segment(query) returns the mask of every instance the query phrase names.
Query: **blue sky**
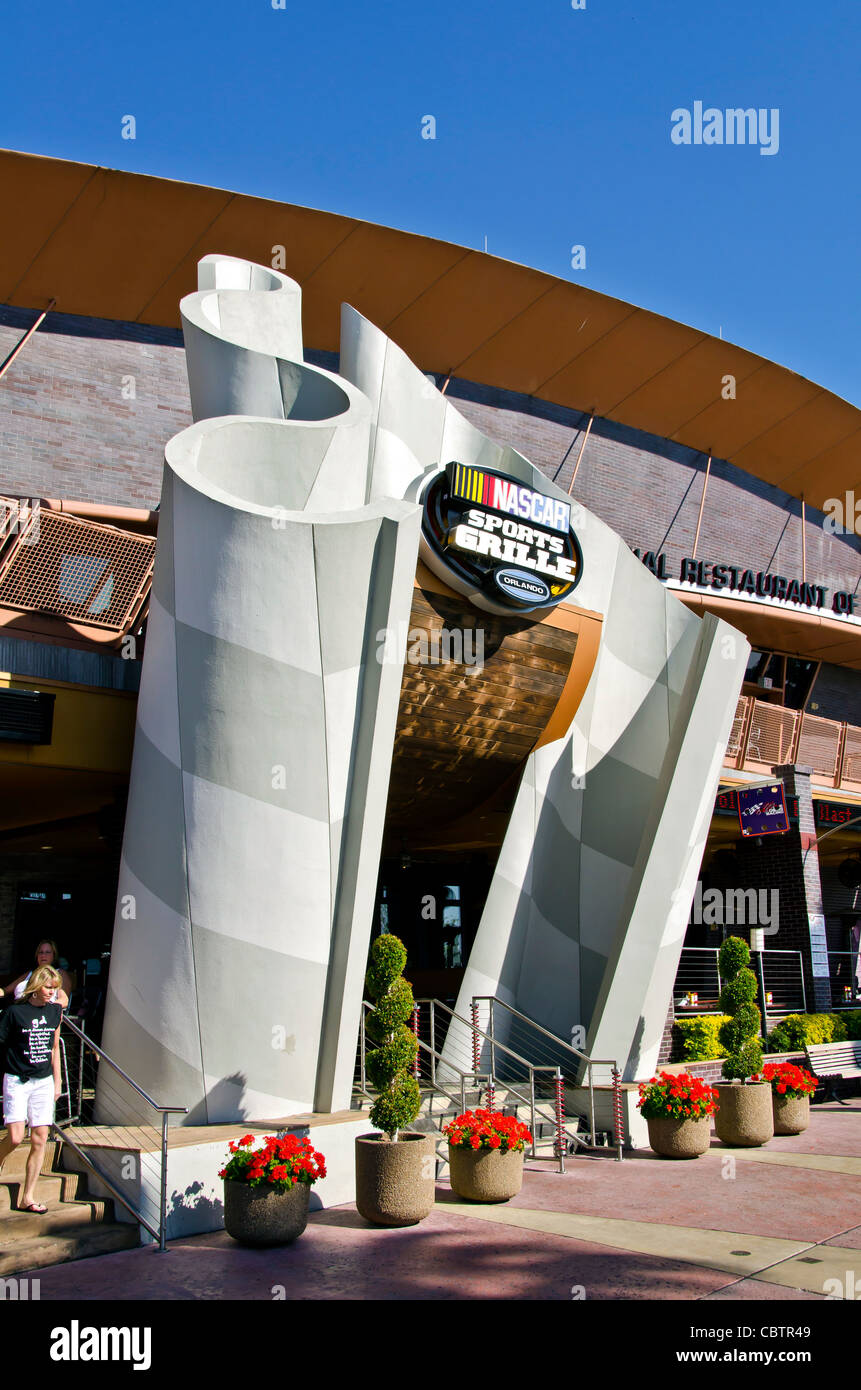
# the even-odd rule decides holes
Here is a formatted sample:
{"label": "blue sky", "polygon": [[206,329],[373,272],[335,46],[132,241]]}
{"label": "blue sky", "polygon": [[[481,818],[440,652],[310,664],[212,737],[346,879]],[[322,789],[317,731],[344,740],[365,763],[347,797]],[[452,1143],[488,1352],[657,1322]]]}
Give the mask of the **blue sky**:
{"label": "blue sky", "polygon": [[[3,15],[4,81],[0,97],[0,145],[213,185],[340,212],[482,249],[566,277],[717,334],[782,363],[861,405],[861,317],[858,69],[861,56],[861,7],[836,0],[694,5],[678,0],[589,0],[577,11],[568,0],[412,3],[286,0],[286,9],[273,9],[272,0],[123,0],[44,0]],[[672,111],[703,107],[779,109],[779,148],[764,156],[757,145],[677,145],[670,139]],[[586,268],[571,269],[571,246],[586,246]],[[122,116],[135,116],[136,140],[121,139]],[[436,140],[421,139],[421,120],[435,116]]]}

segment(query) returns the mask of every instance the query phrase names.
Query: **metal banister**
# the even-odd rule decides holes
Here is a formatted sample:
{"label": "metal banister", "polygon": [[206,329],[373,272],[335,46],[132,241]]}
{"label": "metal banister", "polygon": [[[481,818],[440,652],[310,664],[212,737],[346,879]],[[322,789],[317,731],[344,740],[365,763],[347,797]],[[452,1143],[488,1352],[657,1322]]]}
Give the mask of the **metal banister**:
{"label": "metal banister", "polygon": [[[52,1127],[64,1143],[68,1143],[79,1157],[132,1215],[158,1242],[158,1250],[163,1254],[166,1250],[168,1127],[168,1117],[172,1114],[188,1114],[188,1106],[160,1106],[128,1073],[80,1028],[67,1017],[62,1017],[61,1026],[68,1029],[81,1043],[79,1078],[82,1086],[84,1048],[89,1049],[99,1064],[105,1063],[114,1072],[161,1117],[159,1208],[157,1229],[117,1187],[111,1178],[100,1170],[90,1157],[70,1135],[55,1123]],[[81,1097],[79,1093],[77,1119],[81,1119]]]}

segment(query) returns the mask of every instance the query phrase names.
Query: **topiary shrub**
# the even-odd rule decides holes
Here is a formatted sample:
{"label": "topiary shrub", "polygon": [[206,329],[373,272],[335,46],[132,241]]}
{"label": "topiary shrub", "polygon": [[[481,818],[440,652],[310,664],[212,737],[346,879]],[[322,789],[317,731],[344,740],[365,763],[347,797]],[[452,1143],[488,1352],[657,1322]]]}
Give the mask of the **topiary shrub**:
{"label": "topiary shrub", "polygon": [[675,1030],[682,1043],[684,1061],[699,1061],[716,1060],[722,1058],[724,1053],[719,1040],[719,1030],[722,1024],[730,1021],[728,1015],[704,1015],[689,1018],[677,1019],[675,1023]]}
{"label": "topiary shrub", "polygon": [[412,987],[401,977],[408,956],[401,939],[386,933],[374,940],[370,963],[366,976],[366,987],[374,1006],[366,1021],[366,1033],[379,1045],[366,1054],[367,1075],[379,1093],[370,1111],[370,1122],[384,1132],[393,1143],[397,1140],[399,1130],[409,1125],[418,1115],[421,1103],[418,1083],[411,1073],[418,1049],[418,1040],[406,1024],[414,1006]]}
{"label": "topiary shrub", "polygon": [[721,946],[718,959],[721,977],[724,982],[719,999],[720,1007],[731,1017],[719,1028],[719,1040],[726,1054],[721,1073],[726,1080],[743,1079],[760,1072],[762,1065],[762,1046],[760,1040],[761,1012],[754,1002],[757,994],[757,979],[749,968],[750,952],[748,945],[741,938],[728,937]]}

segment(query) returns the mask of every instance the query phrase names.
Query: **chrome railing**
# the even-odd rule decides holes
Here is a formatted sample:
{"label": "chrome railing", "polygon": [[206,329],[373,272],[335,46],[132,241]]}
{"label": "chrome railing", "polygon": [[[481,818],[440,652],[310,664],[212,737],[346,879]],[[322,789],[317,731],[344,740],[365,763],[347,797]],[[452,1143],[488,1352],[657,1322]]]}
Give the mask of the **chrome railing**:
{"label": "chrome railing", "polygon": [[616,1149],[618,1160],[622,1159],[623,1126],[622,1119],[621,1074],[614,1059],[599,1059],[591,1057],[496,996],[473,996],[471,1008],[473,1033],[480,1028],[483,1007],[487,1016],[486,1032],[491,1039],[491,1048],[495,1048],[497,1039],[502,1032],[522,1052],[544,1064],[558,1066],[565,1084],[573,1088],[580,1088],[584,1074],[588,1091],[589,1127],[592,1148],[598,1148],[595,1108],[595,1068],[605,1068],[608,1073],[607,1080],[613,1091],[613,1145]]}
{"label": "chrome railing", "polygon": [[857,951],[828,951],[829,976],[831,989],[832,1007],[854,1009],[861,1008],[861,965]]}
{"label": "chrome railing", "polygon": [[[750,967],[756,975],[759,985],[759,1004],[767,1027],[769,1017],[794,1012],[806,1012],[807,1004],[802,955],[800,951],[767,948],[761,951],[751,951]],[[677,1018],[689,1017],[697,1013],[720,1012],[719,997],[722,985],[718,962],[718,947],[683,947],[673,991],[674,1013]]]}
{"label": "chrome railing", "polygon": [[[52,1126],[58,1138],[62,1140],[158,1244],[159,1252],[166,1250],[168,1123],[170,1114],[188,1114],[188,1107],[160,1106],[107,1053],[66,1016],[61,1026],[64,1090],[59,1098],[67,1100],[68,1118]],[[136,1151],[137,1164],[133,1173],[122,1172],[121,1180],[136,1182],[136,1198],[121,1187],[116,1174],[106,1171],[106,1163],[97,1164],[92,1155],[93,1146],[105,1153],[105,1139],[109,1138],[112,1152]],[[122,1082],[122,1089],[117,1087],[116,1077]]]}

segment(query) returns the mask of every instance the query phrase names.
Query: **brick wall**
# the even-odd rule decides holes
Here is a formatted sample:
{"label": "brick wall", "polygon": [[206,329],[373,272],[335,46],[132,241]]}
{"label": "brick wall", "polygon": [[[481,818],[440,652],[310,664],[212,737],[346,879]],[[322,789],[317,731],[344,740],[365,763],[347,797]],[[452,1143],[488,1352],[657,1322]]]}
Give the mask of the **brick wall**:
{"label": "brick wall", "polygon": [[[159,499],[165,442],[191,422],[181,331],[51,313],[0,382],[0,490],[24,496],[54,496],[137,506],[154,506]],[[635,548],[666,552],[670,573],[677,577],[681,558],[692,549],[706,458],[689,448],[600,418],[593,423],[573,493]],[[700,558],[797,575],[801,569],[800,503],[717,458],[714,462],[698,550]],[[454,378],[446,390],[459,410],[490,437],[518,449],[564,489],[570,482],[587,422],[586,414],[517,394]],[[832,537],[822,530],[822,515],[809,509],[806,531],[808,577],[830,588],[861,592],[861,539]],[[821,715],[857,720],[861,701],[861,675],[831,667],[821,673],[815,696]],[[0,354],[5,355],[34,320],[34,311],[0,306]],[[335,353],[308,353],[308,361],[336,370]]]}
{"label": "brick wall", "polygon": [[[572,495],[614,528],[633,547],[667,554],[670,575],[678,579],[680,560],[692,550],[707,457],[683,446],[610,421],[594,420]],[[801,504],[780,490],[758,480],[718,458],[713,463],[698,547],[698,558],[801,576]],[[446,390],[465,416],[492,438],[517,448],[562,488],[569,487],[589,416],[512,393],[454,379]],[[861,590],[861,538],[829,536],[822,528],[823,514],[808,507],[806,533],[808,578],[833,590]]]}

